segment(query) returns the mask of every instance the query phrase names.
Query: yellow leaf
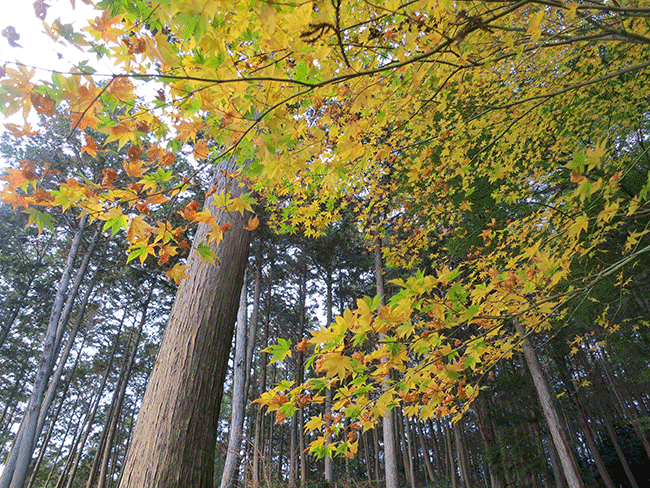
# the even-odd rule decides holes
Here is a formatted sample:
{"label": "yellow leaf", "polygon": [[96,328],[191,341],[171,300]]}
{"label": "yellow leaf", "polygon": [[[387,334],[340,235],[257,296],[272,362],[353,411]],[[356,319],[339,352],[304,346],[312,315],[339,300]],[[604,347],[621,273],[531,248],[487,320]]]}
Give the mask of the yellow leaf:
{"label": "yellow leaf", "polygon": [[529,41],[534,44],[538,41],[542,34],[541,23],[544,16],[544,10],[542,9],[533,16],[529,25],[526,33],[531,36]]}
{"label": "yellow leaf", "polygon": [[577,2],[569,2],[564,6],[568,9],[567,20],[572,21],[576,16],[578,4]]}
{"label": "yellow leaf", "polygon": [[185,274],[184,270],[188,268],[188,266],[182,265],[178,262],[174,267],[166,271],[167,276],[171,278],[179,286],[181,279],[186,279],[187,275]]}
{"label": "yellow leaf", "polygon": [[579,238],[581,232],[584,231],[586,232],[588,227],[588,217],[584,214],[583,214],[577,218],[573,224],[569,227],[568,231],[568,235],[570,239],[574,239]]}
{"label": "yellow leaf", "polygon": [[140,215],[135,217],[130,220],[129,226],[127,232],[127,237],[130,242],[135,242],[139,238],[143,239],[147,237],[151,232],[152,227],[145,221],[145,217]]}

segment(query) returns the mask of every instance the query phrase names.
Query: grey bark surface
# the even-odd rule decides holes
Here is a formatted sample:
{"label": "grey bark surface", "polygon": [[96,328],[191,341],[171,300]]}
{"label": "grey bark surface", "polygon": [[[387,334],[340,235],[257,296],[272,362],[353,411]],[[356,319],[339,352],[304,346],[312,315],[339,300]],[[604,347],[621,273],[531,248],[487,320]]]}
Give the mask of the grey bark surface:
{"label": "grey bark surface", "polygon": [[[253,488],[258,488],[260,482],[261,466],[261,461],[263,458],[265,444],[264,439],[265,428],[263,428],[264,422],[264,414],[260,404],[256,411],[253,455],[252,480]],[[266,348],[268,344],[272,295],[272,267],[268,279],[268,288],[266,302],[266,313],[264,325],[264,336],[262,342],[262,349]],[[266,389],[267,364],[268,360],[267,353],[261,352],[260,357],[261,368],[260,375],[260,386],[259,391],[261,395]],[[266,473],[264,478],[267,478]]]}
{"label": "grey bark surface", "polygon": [[65,266],[58,284],[43,343],[41,356],[34,381],[31,395],[19,430],[16,435],[14,443],[5,463],[4,469],[0,482],[0,488],[23,488],[36,443],[36,432],[40,410],[56,357],[56,351],[55,346],[66,294],[87,221],[87,216],[83,216],[80,220],[79,226],[71,244]]}
{"label": "grey bark surface", "polygon": [[94,422],[109,375],[111,370],[125,318],[125,313],[124,313],[118,330],[115,335],[108,362],[98,389],[94,399],[89,403],[88,410],[84,423],[84,428],[71,447],[68,458],[61,474],[57,482],[56,488],[61,488],[65,482],[66,488],[70,488],[73,483],[81,458],[85,444],[94,426]]}
{"label": "grey bark surface", "polygon": [[[80,305],[78,314],[68,336],[65,347],[60,356],[58,364],[52,375],[48,388],[41,406],[36,432],[36,440],[40,437],[47,415],[49,409],[55,396],[58,385],[70,353],[83,320],[87,306],[99,273],[95,273],[88,286],[85,292]],[[82,270],[84,275],[86,270],[82,264]],[[68,321],[65,317],[64,324]]]}
{"label": "grey bark surface", "polygon": [[[206,235],[210,229],[206,224],[199,225],[188,261],[187,277],[180,284],[155,364],[144,397],[118,488],[211,488],[213,483],[215,448],[218,417],[242,283],[249,250],[250,232],[244,228],[249,216],[236,213],[229,213],[208,204],[217,223],[221,225],[231,222],[232,227],[220,244],[207,243]],[[245,186],[226,176],[237,168],[234,163],[222,163],[217,169],[221,175],[217,183],[220,191],[228,191],[232,196],[239,196],[246,191]],[[215,264],[202,260],[196,251],[199,243],[209,244],[216,255]]]}
{"label": "grey bark surface", "polygon": [[127,388],[130,380],[141,338],[143,329],[147,319],[147,313],[155,285],[155,280],[150,286],[148,294],[142,306],[142,313],[135,336],[133,339],[129,355],[123,365],[117,392],[117,397],[111,412],[106,439],[103,447],[103,451],[97,484],[97,488],[103,488],[106,486],[109,469],[109,461],[113,448],[119,419],[121,415]]}
{"label": "grey bark surface", "polygon": [[246,357],[247,345],[246,341],[247,323],[247,294],[244,278],[244,285],[241,290],[238,314],[237,316],[233,378],[231,416],[230,426],[226,456],[221,481],[220,488],[230,488],[234,486],[240,453],[245,409],[245,386],[247,381],[246,374]]}
{"label": "grey bark surface", "polygon": [[[382,420],[382,427],[384,446],[384,465],[386,484],[386,488],[398,488],[398,464],[396,448],[394,422],[390,410]],[[377,293],[381,298],[381,305],[385,303],[385,295],[383,275],[383,267],[381,255],[381,241],[376,238],[374,255],[375,257],[375,273]]]}
{"label": "grey bark surface", "polygon": [[561,467],[569,488],[584,488],[584,484],[560,420],[558,412],[552,398],[552,394],[541,365],[536,353],[523,325],[515,320],[515,328],[521,339],[526,364],[532,377],[536,392],[555,447],[557,451]]}

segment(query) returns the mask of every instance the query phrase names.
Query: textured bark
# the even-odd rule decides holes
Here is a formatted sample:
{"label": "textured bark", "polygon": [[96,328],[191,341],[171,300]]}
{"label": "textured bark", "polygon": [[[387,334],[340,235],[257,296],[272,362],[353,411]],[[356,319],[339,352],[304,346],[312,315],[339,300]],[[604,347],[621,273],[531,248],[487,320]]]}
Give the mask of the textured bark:
{"label": "textured bark", "polygon": [[[204,224],[199,225],[188,261],[187,278],[181,282],[144,398],[118,488],[212,488],[218,416],[243,277],[249,250],[250,232],[244,229],[248,216],[237,213],[228,213],[209,205],[216,222],[221,225],[231,222],[232,227],[218,247],[215,242],[209,244],[217,256],[214,264],[202,260],[196,251],[198,245],[205,241],[209,227]],[[222,163],[217,169],[220,175],[217,192],[227,190],[235,197],[246,191],[245,187],[227,176],[236,169],[234,163]]]}
{"label": "textured bark", "polygon": [[552,394],[541,366],[531,342],[527,335],[524,326],[516,320],[515,327],[521,338],[526,364],[530,372],[542,409],[545,418],[558,454],[563,473],[570,488],[585,488],[580,473],[563,428],[556,408],[552,398]]}

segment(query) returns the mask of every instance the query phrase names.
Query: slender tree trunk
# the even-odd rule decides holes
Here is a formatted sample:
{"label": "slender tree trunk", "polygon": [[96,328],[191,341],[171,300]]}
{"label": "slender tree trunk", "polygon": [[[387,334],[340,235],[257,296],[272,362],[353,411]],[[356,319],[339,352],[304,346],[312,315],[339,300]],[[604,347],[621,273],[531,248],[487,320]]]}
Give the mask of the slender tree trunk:
{"label": "slender tree trunk", "polygon": [[463,488],[470,488],[471,484],[469,463],[466,449],[463,441],[462,420],[460,420],[453,424],[453,430],[456,450],[460,474],[460,483]]}
{"label": "slender tree trunk", "polygon": [[613,378],[608,361],[604,358],[597,361],[603,373],[603,376],[611,392],[613,392],[619,408],[622,417],[628,419],[639,440],[641,441],[647,456],[650,460],[650,442],[644,432],[639,426],[638,416],[637,412],[633,411],[628,402],[623,397],[620,386]]}
{"label": "slender tree trunk", "polygon": [[[333,282],[332,271],[330,267],[327,267],[325,279],[326,283],[326,328],[333,322]],[[326,456],[324,460],[324,474],[327,488],[334,488],[334,473],[333,458],[330,456]],[[326,391],[325,410],[328,414],[331,408],[332,396],[332,392],[329,387]],[[331,424],[331,420],[327,420],[327,425]],[[328,436],[328,443],[329,443],[331,436]]]}
{"label": "slender tree trunk", "polygon": [[[212,488],[218,417],[230,350],[250,241],[250,232],[244,228],[249,216],[228,212],[209,204],[217,225],[222,226],[229,222],[232,226],[221,244],[207,242],[210,225],[199,224],[188,262],[187,278],[181,282],[144,398],[118,488]],[[236,169],[235,163],[223,163],[217,169],[220,175],[218,190],[227,191],[235,198],[246,192],[245,186],[229,177]],[[202,260],[197,251],[200,243],[209,244],[216,255],[215,264]]]}
{"label": "slender tree trunk", "polygon": [[[79,363],[85,342],[85,336],[77,354],[73,365],[68,374],[61,393],[59,402],[51,421],[50,426],[40,446],[39,453],[28,484],[28,487],[33,486],[34,483],[45,453],[61,411],[66,399],[68,389],[73,376]],[[75,402],[75,406],[76,406],[79,396]],[[42,426],[38,429],[42,431]]]}
{"label": "slender tree trunk", "polygon": [[587,417],[582,406],[579,393],[573,386],[571,382],[567,383],[567,388],[571,388],[572,391],[570,395],[574,402],[578,416],[586,441],[601,477],[607,488],[615,488],[614,484],[601,457],[597,447],[590,427],[588,423]]}
{"label": "slender tree trunk", "polygon": [[221,481],[220,488],[230,488],[236,484],[237,468],[240,454],[245,408],[246,356],[247,308],[246,277],[241,290],[236,329],[232,395],[231,418],[227,450]]}
{"label": "slender tree trunk", "polygon": [[61,488],[66,478],[66,473],[70,473],[67,476],[66,488],[71,488],[73,483],[85,444],[93,428],[94,420],[98,410],[106,383],[114,360],[122,329],[123,324],[126,317],[126,312],[124,312],[118,329],[113,340],[113,346],[110,353],[109,360],[104,373],[95,399],[89,407],[89,411],[85,423],[85,428],[79,438],[71,447],[70,454],[67,462],[57,483],[57,488]]}
{"label": "slender tree trunk", "polygon": [[[382,426],[384,446],[384,451],[386,488],[398,488],[398,464],[394,431],[394,426],[393,417],[390,410],[382,420]],[[381,297],[381,305],[385,304],[384,299],[385,295],[383,275],[383,265],[381,255],[381,240],[377,238],[375,242],[375,248],[374,252],[375,260],[375,273],[377,294]]]}
{"label": "slender tree trunk", "polygon": [[570,488],[584,488],[584,484],[581,477],[576,461],[571,450],[559,417],[556,406],[553,402],[551,391],[541,366],[531,342],[527,335],[524,327],[519,321],[515,321],[515,328],[521,337],[525,360],[533,380],[543,413],[550,430],[553,441],[559,456],[564,475]]}
{"label": "slender tree trunk", "polygon": [[380,450],[379,447],[379,436],[377,427],[372,429],[373,449],[375,455],[374,458],[374,472],[375,476],[374,480],[379,483],[380,477],[380,472],[381,474],[379,455]]}
{"label": "slender tree trunk", "polygon": [[294,415],[291,420],[289,452],[289,469],[288,484],[289,488],[296,488],[297,484],[298,470],[298,447],[297,438],[298,422],[297,415]]}
{"label": "slender tree trunk", "polygon": [[405,474],[408,482],[411,488],[415,488],[415,481],[413,469],[413,463],[412,454],[409,441],[406,435],[405,427],[404,423],[405,419],[400,408],[395,408],[393,411],[395,412],[397,431],[398,429],[398,435],[401,441],[402,460]]}
{"label": "slender tree trunk", "polygon": [[450,479],[452,488],[457,488],[458,484],[458,478],[457,474],[455,461],[453,453],[453,445],[450,430],[451,432],[451,427],[447,424],[443,426],[445,437],[445,443],[447,454],[447,458],[448,478]]}
{"label": "slender tree trunk", "polygon": [[112,452],[118,424],[121,414],[127,387],[129,383],[144,326],[146,322],[148,309],[153,293],[155,286],[155,281],[150,284],[149,292],[142,306],[142,314],[135,337],[132,344],[131,350],[124,366],[116,402],[111,416],[103,452],[97,487],[100,488],[105,488],[107,480],[108,471],[110,456]]}
{"label": "slender tree trunk", "polygon": [[[65,346],[53,375],[42,403],[36,433],[36,440],[40,437],[47,414],[51,404],[55,396],[57,387],[61,377],[70,352],[74,344],[78,332],[83,321],[87,305],[99,275],[99,270],[93,276],[82,299],[77,316],[70,332]],[[83,272],[85,275],[85,268]],[[67,322],[67,316],[65,322]]]}
{"label": "slender tree trunk", "polygon": [[[264,426],[264,416],[260,405],[256,411],[255,426],[252,477],[253,488],[258,488],[260,481],[261,466],[260,460],[263,460],[263,456],[265,443],[263,435],[265,431]],[[272,267],[268,279],[268,287],[266,303],[266,314],[264,324],[264,328],[263,349],[268,346],[270,319],[272,294]],[[260,394],[266,390],[266,382],[268,358],[266,353],[261,353],[260,356],[261,369],[260,374]]]}
{"label": "slender tree trunk", "polygon": [[625,455],[621,447],[609,413],[603,410],[602,413],[605,425],[615,450],[628,480],[630,488],[639,488]]}
{"label": "slender tree trunk", "polygon": [[33,453],[36,441],[36,432],[41,406],[56,357],[55,343],[59,332],[60,320],[66,294],[70,279],[86,225],[87,218],[85,214],[80,220],[78,229],[73,239],[57,290],[49,319],[41,355],[30,398],[19,430],[16,436],[14,444],[8,456],[0,482],[0,488],[23,488]]}
{"label": "slender tree trunk", "polygon": [[421,449],[423,453],[423,457],[428,478],[432,484],[436,479],[435,475],[431,461],[428,447],[425,442],[423,432],[422,425],[420,420],[416,419],[415,422],[416,427],[419,441]]}

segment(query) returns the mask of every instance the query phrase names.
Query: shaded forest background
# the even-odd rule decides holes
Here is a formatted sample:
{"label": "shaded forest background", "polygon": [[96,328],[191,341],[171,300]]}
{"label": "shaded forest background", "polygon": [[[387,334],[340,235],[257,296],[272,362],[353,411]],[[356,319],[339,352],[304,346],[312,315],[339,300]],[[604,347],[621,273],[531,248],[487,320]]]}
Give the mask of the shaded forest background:
{"label": "shaded forest background", "polygon": [[[53,209],[29,227],[30,214],[1,204],[0,217],[0,458],[7,454],[30,393],[40,356],[40,347],[63,273],[72,271],[60,320],[65,326],[57,339],[54,381],[41,416],[42,427],[27,487],[116,487],[135,419],[175,293],[175,285],[161,273],[160,263],[125,262],[127,243],[104,228],[104,222],[88,222],[71,209],[63,213]],[[304,352],[295,349],[286,361],[269,365],[269,356],[261,350],[283,338],[295,344],[365,295],[376,295],[372,243],[365,242],[351,218],[336,222],[321,238],[308,240],[294,235],[277,236],[267,228],[264,215],[255,235],[248,266],[244,310],[248,320],[239,319],[249,356],[244,393],[245,413],[240,449],[236,454],[238,486],[291,487],[325,486],[325,460],[304,454],[314,435],[304,432],[306,419],[325,412],[325,405],[304,405],[292,419],[278,423],[251,401],[280,380],[303,381],[315,371],[304,367]],[[535,349],[550,385],[586,485],[647,487],[650,482],[649,376],[650,314],[648,263],[642,262],[628,294],[612,297],[613,283],[603,280],[591,297],[575,306],[564,327],[534,336]],[[465,417],[453,424],[449,418],[417,419],[396,408],[392,410],[398,453],[400,487],[527,487],[564,486],[556,455],[522,352],[513,352],[478,381],[483,390]],[[101,182],[105,168],[121,165],[119,153],[107,151],[91,159],[53,118],[41,121],[49,129],[30,139],[16,139],[4,134],[0,151],[14,169],[25,159],[45,161],[61,175]],[[355,458],[337,457],[332,464],[337,486],[383,487],[383,435],[380,428],[361,432],[348,424],[344,435],[361,441]],[[216,476],[217,486],[226,456],[234,382],[230,372],[221,409]],[[600,308],[594,304],[599,297],[610,304],[607,330],[599,325]],[[178,157],[173,170],[180,174],[192,170],[190,165]],[[182,197],[188,202],[202,197],[190,188]],[[161,219],[175,216],[170,207],[160,206]],[[386,269],[387,278],[397,278],[406,271]]]}

